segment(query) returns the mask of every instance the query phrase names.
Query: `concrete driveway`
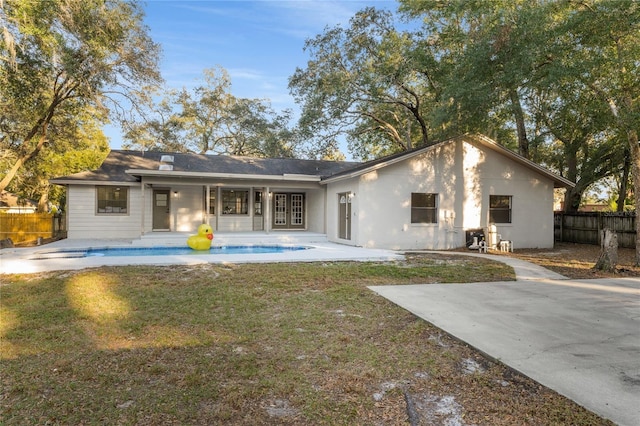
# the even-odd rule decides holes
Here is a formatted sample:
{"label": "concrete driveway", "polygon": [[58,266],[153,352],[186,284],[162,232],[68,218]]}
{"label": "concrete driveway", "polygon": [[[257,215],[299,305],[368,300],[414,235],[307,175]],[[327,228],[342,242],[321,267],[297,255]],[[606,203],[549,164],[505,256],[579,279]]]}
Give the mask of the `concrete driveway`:
{"label": "concrete driveway", "polygon": [[640,426],[640,279],[561,280],[541,279],[507,282],[460,284],[440,284],[370,287],[377,293],[465,342],[596,413],[621,425]]}

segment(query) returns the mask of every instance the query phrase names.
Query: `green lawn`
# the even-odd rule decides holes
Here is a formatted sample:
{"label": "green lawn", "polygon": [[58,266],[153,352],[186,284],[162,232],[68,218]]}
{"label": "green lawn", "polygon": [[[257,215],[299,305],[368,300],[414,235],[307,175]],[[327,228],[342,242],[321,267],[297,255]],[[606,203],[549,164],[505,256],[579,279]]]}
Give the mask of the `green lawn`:
{"label": "green lawn", "polygon": [[[220,265],[157,267],[106,267],[92,270],[29,275],[4,276],[0,290],[0,424],[363,424],[407,424],[409,417],[425,419],[429,416],[458,416],[470,424],[604,424],[601,419],[562,397],[488,359],[369,290],[367,285],[505,280],[514,279],[512,268],[483,259],[418,255],[404,263],[332,263]],[[450,403],[454,414],[437,414],[442,401]]]}

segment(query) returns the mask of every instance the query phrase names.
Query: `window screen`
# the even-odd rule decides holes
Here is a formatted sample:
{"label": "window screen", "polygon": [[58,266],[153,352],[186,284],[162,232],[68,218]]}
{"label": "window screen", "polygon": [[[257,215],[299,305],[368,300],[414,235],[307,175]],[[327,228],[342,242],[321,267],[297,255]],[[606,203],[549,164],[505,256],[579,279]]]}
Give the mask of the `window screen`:
{"label": "window screen", "polygon": [[491,223],[511,223],[512,219],[512,196],[504,195],[490,195],[490,203],[489,218]]}

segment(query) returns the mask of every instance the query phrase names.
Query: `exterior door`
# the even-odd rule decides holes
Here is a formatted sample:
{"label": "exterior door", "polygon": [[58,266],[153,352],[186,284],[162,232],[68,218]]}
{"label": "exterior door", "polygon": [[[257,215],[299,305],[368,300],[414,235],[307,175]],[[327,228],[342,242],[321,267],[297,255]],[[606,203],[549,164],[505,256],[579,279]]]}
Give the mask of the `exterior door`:
{"label": "exterior door", "polygon": [[153,190],[153,209],[152,211],[153,217],[152,221],[153,225],[153,230],[170,230],[170,190]]}
{"label": "exterior door", "polygon": [[272,209],[273,213],[272,225],[273,229],[305,229],[305,198],[303,193],[273,193]]}
{"label": "exterior door", "polygon": [[264,230],[263,207],[263,192],[260,190],[254,190],[254,200],[253,207],[254,211],[253,220],[253,231],[260,231]]}
{"label": "exterior door", "polygon": [[340,239],[351,240],[351,192],[346,192],[344,193],[339,193],[338,196],[339,200],[338,223],[338,236]]}

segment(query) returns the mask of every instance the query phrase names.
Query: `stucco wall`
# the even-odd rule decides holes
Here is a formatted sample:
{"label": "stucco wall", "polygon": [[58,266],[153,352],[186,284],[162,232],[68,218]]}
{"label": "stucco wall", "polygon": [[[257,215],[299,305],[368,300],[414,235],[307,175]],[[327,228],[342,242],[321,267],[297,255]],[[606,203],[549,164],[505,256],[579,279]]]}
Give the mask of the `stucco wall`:
{"label": "stucco wall", "polygon": [[[344,242],[336,238],[337,193],[349,191],[355,192],[352,205],[353,212],[352,237],[351,244],[366,247],[397,249],[447,249],[465,246],[465,230],[488,227],[489,195],[512,195],[512,223],[496,225],[503,238],[513,240],[516,247],[553,247],[553,184],[550,180],[494,151],[480,148],[469,142],[458,140],[436,146],[426,152],[357,177],[328,185],[328,236],[331,241]],[[411,192],[438,193],[438,224],[411,224]]]}
{"label": "stucco wall", "polygon": [[[358,245],[366,247],[381,247],[397,249],[447,249],[461,246],[464,242],[455,227],[455,221],[463,221],[462,215],[457,212],[462,210],[460,203],[465,198],[460,196],[464,179],[460,161],[456,157],[455,143],[437,146],[423,154],[361,176],[359,180],[360,191],[357,197],[359,208],[357,219],[359,224]],[[438,194],[438,224],[411,224],[411,196],[412,192]]]}
{"label": "stucco wall", "polygon": [[310,190],[306,190],[306,222],[308,231],[312,232],[325,233],[325,192],[323,187],[322,189]]}
{"label": "stucco wall", "polygon": [[493,151],[487,151],[484,155],[484,160],[478,167],[479,173],[483,176],[482,185],[482,199],[481,224],[486,228],[488,220],[489,195],[512,195],[512,224],[496,224],[497,232],[506,240],[513,240],[515,248],[548,248],[553,247],[554,240],[553,195],[553,181],[523,166],[511,161],[505,162],[504,157]]}

